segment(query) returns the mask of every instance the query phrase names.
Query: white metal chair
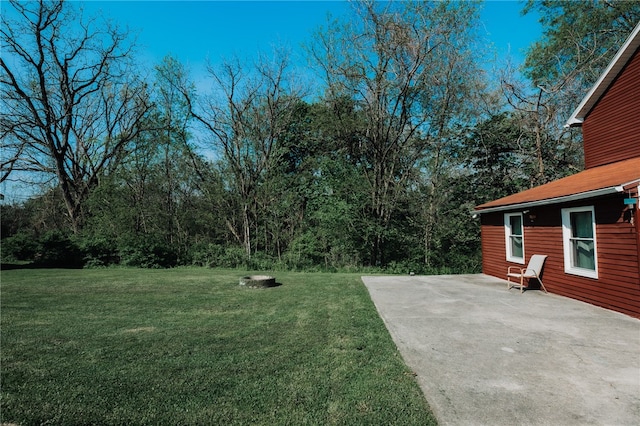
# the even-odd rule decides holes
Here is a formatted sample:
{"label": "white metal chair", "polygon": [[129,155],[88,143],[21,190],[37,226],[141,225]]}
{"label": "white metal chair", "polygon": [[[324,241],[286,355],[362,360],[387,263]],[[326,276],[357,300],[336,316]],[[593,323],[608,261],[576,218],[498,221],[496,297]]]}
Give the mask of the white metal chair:
{"label": "white metal chair", "polygon": [[[545,261],[547,257],[546,255],[532,255],[526,268],[522,268],[514,266],[509,266],[507,273],[508,289],[519,286],[522,294],[524,290],[524,280],[527,279],[527,288],[530,279],[534,278],[537,279],[545,293],[548,293],[540,277],[541,272]],[[519,278],[520,282],[519,284],[512,282],[510,278]],[[516,270],[519,272],[511,272]]]}

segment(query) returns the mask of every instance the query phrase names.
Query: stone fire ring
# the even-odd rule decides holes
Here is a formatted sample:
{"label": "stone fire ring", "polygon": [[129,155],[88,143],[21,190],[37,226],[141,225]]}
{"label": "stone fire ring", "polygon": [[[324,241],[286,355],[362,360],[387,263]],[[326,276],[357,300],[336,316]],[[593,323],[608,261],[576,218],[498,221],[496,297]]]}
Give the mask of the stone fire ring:
{"label": "stone fire ring", "polygon": [[241,278],[239,284],[242,286],[253,288],[261,288],[274,287],[276,284],[275,277],[264,275],[251,275],[249,276],[245,276]]}

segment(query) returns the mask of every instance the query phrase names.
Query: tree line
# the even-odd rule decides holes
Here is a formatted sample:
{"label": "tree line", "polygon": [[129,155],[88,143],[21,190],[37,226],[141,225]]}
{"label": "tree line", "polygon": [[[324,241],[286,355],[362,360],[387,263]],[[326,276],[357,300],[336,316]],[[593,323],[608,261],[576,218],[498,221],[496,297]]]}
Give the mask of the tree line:
{"label": "tree line", "polygon": [[331,21],[310,38],[305,49],[321,95],[311,93],[282,48],[249,62],[231,58],[206,68],[209,91],[198,90],[187,69],[170,55],[150,71],[140,67],[128,35],[104,20],[82,17],[82,11],[66,1],[10,2],[16,19],[2,15],[0,72],[2,154],[0,179],[44,182],[35,195],[22,203],[2,204],[2,255],[4,260],[32,260],[44,265],[95,266],[118,264],[148,267],[190,265],[335,270],[377,268],[391,272],[477,272],[481,262],[479,224],[469,213],[474,206],[581,170],[581,136],[563,128],[563,122],[640,18],[640,3],[616,1],[582,3],[529,1],[523,11],[540,13],[544,37],[529,49],[524,67],[515,71],[505,64],[491,76],[484,65],[486,47],[480,40],[479,2],[352,2],[352,14],[343,21]]}

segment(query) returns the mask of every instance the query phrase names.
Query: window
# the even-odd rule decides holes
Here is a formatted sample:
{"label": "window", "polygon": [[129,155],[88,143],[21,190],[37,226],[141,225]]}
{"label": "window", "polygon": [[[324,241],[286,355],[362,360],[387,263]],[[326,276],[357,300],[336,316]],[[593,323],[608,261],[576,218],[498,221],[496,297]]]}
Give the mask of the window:
{"label": "window", "polygon": [[523,222],[523,217],[521,213],[508,213],[504,215],[505,225],[505,237],[507,260],[510,261],[524,264],[524,245]]}
{"label": "window", "polygon": [[595,230],[595,214],[593,206],[586,207],[562,209],[563,244],[565,272],[568,273],[593,278],[598,278],[597,267],[597,256]]}

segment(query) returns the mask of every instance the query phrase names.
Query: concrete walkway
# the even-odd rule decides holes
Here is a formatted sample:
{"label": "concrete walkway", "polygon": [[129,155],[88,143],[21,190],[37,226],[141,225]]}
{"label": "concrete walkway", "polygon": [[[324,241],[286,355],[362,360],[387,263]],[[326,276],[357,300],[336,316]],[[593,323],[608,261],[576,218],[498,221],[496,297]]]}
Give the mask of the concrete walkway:
{"label": "concrete walkway", "polygon": [[567,298],[531,290],[521,294],[518,289],[507,290],[505,281],[485,275],[458,275],[454,276],[386,276],[362,278],[377,308],[406,363],[417,375],[417,379],[440,425],[640,425],[640,320]]}

